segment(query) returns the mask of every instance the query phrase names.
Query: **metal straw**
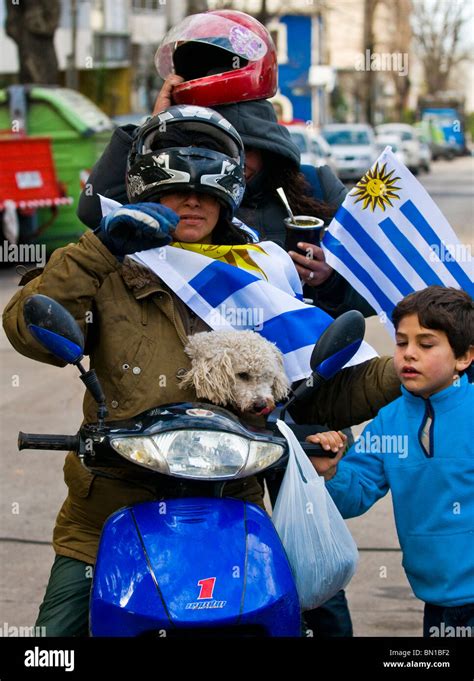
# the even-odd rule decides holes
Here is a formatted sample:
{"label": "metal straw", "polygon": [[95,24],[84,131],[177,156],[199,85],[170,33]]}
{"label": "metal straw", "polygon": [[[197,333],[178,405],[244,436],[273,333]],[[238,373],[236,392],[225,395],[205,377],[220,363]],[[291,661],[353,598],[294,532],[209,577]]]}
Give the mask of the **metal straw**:
{"label": "metal straw", "polygon": [[287,211],[290,218],[293,223],[295,222],[295,219],[291,209],[284,191],[282,187],[280,187],[276,189],[276,190],[278,194],[286,208]]}

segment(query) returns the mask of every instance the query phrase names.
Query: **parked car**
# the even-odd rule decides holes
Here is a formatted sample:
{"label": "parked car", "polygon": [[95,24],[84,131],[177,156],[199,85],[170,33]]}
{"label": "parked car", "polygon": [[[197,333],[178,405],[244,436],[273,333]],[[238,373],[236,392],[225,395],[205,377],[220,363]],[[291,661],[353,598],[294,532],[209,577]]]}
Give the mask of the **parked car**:
{"label": "parked car", "polygon": [[422,131],[416,128],[416,133],[420,143],[420,167],[426,172],[430,172],[431,166],[432,157],[432,153],[428,139],[424,135]]}
{"label": "parked car", "polygon": [[303,124],[286,124],[285,126],[288,130],[294,143],[299,149],[301,156],[301,164],[317,166],[322,165],[321,160],[315,152],[313,146],[309,127],[302,123]]}
{"label": "parked car", "polygon": [[311,126],[300,123],[288,123],[284,126],[289,130],[292,140],[301,152],[301,164],[306,165],[311,165],[318,167],[325,165],[330,166],[334,173],[337,174],[336,166],[331,149],[323,137]]}
{"label": "parked car", "polygon": [[311,135],[312,147],[315,154],[322,161],[317,165],[328,165],[336,175],[338,174],[337,167],[332,150],[330,146],[322,135],[314,131],[313,131]]}
{"label": "parked car", "polygon": [[421,156],[422,156],[421,144],[417,134],[417,130],[411,125],[400,123],[389,123],[376,126],[375,130],[377,135],[382,134],[388,134],[395,135],[399,138],[401,148],[403,151],[406,159],[405,164],[415,176],[418,173],[422,164]]}
{"label": "parked car", "polygon": [[399,136],[392,134],[378,134],[375,139],[377,149],[379,156],[387,146],[391,147],[393,153],[398,160],[405,165],[407,165],[407,160],[406,155],[404,151],[401,146]]}
{"label": "parked car", "polygon": [[422,136],[429,146],[432,160],[435,161],[441,158],[442,159],[451,160],[457,155],[452,145],[447,142],[445,138],[442,130],[438,124],[434,119],[425,119],[414,124],[414,127]]}
{"label": "parked car", "polygon": [[363,124],[331,124],[323,127],[322,134],[331,148],[336,165],[338,174],[341,179],[359,179],[365,174],[377,157],[374,133],[370,125]]}

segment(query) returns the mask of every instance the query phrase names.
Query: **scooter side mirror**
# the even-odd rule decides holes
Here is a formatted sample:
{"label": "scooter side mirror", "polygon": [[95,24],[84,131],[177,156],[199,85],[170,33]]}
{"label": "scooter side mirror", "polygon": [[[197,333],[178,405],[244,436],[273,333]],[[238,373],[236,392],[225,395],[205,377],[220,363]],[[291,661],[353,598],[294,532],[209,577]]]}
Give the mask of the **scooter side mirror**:
{"label": "scooter side mirror", "polygon": [[311,369],[327,380],[340,370],[354,355],[361,345],[365,332],[365,320],[362,314],[356,310],[352,310],[345,313],[335,319],[319,338],[313,350],[310,361]]}
{"label": "scooter side mirror", "polygon": [[30,297],[25,301],[23,311],[24,318],[29,331],[36,340],[53,355],[70,364],[75,364],[81,360],[84,350],[84,339],[81,329],[69,311],[52,298],[39,294]]}
{"label": "scooter side mirror", "polygon": [[303,400],[309,397],[321,384],[329,379],[344,367],[347,362],[356,354],[362,342],[365,331],[365,319],[360,312],[353,310],[345,313],[332,322],[319,338],[312,352],[310,363],[313,373],[297,387],[283,409],[288,408],[293,402]]}
{"label": "scooter side mirror", "polygon": [[31,334],[39,343],[55,356],[68,363],[76,365],[81,373],[80,378],[99,406],[98,410],[99,426],[103,427],[104,419],[108,415],[105,396],[99,380],[94,369],[86,371],[80,362],[84,353],[84,337],[79,326],[71,314],[60,303],[49,297],[40,294],[36,294],[26,299],[23,310],[24,319]]}

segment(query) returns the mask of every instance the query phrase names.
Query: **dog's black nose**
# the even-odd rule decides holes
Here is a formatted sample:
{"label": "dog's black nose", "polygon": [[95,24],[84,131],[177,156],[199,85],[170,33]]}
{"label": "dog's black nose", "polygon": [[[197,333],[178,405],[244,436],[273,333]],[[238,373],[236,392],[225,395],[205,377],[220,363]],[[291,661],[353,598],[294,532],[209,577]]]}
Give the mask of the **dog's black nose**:
{"label": "dog's black nose", "polygon": [[257,413],[261,411],[267,407],[267,402],[264,400],[258,400],[260,401],[255,401],[253,404],[253,411],[257,412]]}

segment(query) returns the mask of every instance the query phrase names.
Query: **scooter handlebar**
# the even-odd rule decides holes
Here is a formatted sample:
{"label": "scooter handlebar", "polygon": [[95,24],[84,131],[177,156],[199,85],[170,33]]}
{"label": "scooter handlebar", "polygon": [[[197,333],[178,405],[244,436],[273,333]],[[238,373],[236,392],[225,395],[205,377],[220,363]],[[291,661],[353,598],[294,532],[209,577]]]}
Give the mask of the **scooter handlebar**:
{"label": "scooter handlebar", "polygon": [[68,451],[72,450],[76,451],[79,446],[79,435],[39,434],[24,433],[20,431],[18,437],[18,449],[55,450]]}
{"label": "scooter handlebar", "polygon": [[329,451],[322,448],[319,444],[315,443],[301,442],[301,446],[306,454],[311,457],[335,458],[337,456],[337,452]]}

